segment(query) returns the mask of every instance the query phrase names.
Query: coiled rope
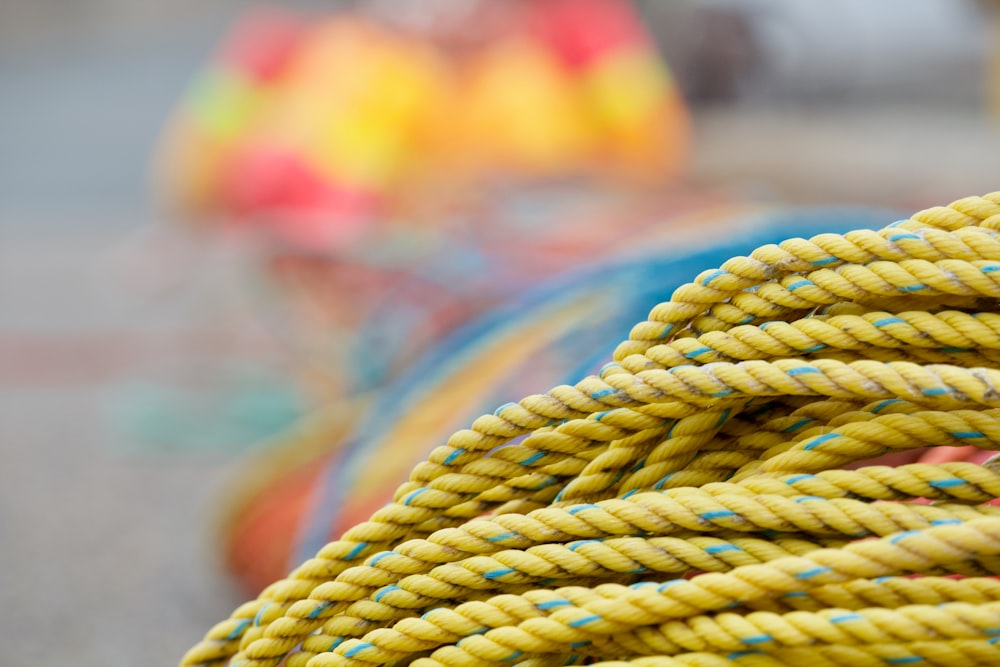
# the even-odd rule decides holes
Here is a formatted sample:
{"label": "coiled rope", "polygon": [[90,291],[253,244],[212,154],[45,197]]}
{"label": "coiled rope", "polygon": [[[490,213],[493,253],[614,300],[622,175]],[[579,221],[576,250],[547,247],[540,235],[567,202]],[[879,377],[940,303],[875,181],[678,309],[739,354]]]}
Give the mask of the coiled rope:
{"label": "coiled rope", "polygon": [[637,326],[599,375],[522,400],[476,420],[415,467],[392,501],[216,626],[183,659],[182,665],[305,666],[412,664],[419,666],[613,664],[698,666],[843,665],[1000,665],[1000,509],[988,503],[1000,496],[1000,473],[991,463],[846,467],[892,452],[928,447],[996,448],[1000,433],[1000,192],[926,210],[884,229],[789,240],[728,261],[681,287]]}

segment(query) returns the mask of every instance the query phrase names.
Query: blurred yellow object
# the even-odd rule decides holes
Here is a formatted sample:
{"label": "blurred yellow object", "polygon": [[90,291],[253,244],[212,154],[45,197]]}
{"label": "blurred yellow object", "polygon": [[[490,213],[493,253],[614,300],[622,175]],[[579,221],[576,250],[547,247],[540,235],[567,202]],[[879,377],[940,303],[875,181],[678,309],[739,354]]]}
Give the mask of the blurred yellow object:
{"label": "blurred yellow object", "polygon": [[575,170],[587,159],[594,145],[594,136],[587,124],[573,81],[567,77],[553,56],[539,45],[526,41],[505,41],[486,49],[476,60],[461,95],[464,108],[458,118],[460,130],[459,139],[470,161],[515,172],[544,175]]}
{"label": "blurred yellow object", "polygon": [[[370,220],[409,216],[410,210],[426,210],[421,201],[446,203],[449,195],[492,181],[522,183],[568,176],[660,184],[676,175],[685,159],[688,130],[685,109],[672,80],[626,1],[590,0],[578,3],[557,1],[511,3],[504,29],[488,30],[468,17],[468,43],[459,47],[432,31],[394,29],[361,15],[342,12],[314,21],[281,14],[251,15],[226,41],[216,61],[202,74],[167,131],[161,155],[161,187],[166,197],[182,211],[264,222],[269,231],[319,251],[347,239]],[[323,232],[323,224],[348,230]]]}

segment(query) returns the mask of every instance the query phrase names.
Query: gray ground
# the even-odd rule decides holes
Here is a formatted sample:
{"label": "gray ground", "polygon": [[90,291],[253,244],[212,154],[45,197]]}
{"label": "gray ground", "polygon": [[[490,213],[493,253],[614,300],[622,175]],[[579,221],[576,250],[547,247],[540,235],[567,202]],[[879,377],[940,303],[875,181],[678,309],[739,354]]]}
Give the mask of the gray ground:
{"label": "gray ground", "polygon": [[[108,399],[118,388],[152,380],[212,381],[213,368],[250,363],[281,372],[283,348],[234,286],[244,269],[223,251],[160,235],[151,226],[159,221],[149,199],[144,167],[156,132],[194,67],[207,52],[227,13],[224,6],[196,24],[165,17],[162,31],[146,26],[134,34],[95,39],[67,34],[43,44],[23,39],[0,52],[0,664],[9,667],[170,665],[209,626],[240,600],[213,560],[210,526],[218,489],[237,457],[231,449],[133,448],[109,416]],[[748,197],[799,202],[900,204],[913,208],[1000,188],[1000,129],[972,108],[863,107],[810,109],[716,109],[697,112],[694,184],[726,187]]]}

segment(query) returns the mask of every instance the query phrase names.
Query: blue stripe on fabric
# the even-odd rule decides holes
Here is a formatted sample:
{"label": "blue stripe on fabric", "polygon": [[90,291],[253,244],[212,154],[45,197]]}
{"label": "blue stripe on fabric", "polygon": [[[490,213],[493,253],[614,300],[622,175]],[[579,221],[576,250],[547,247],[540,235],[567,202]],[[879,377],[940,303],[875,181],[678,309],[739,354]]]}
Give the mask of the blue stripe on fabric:
{"label": "blue stripe on fabric", "polygon": [[813,260],[809,263],[814,266],[824,266],[838,261],[838,257],[831,256],[823,259]]}
{"label": "blue stripe on fabric", "polygon": [[1000,265],[993,264],[995,265],[990,265],[981,267],[980,270],[985,273],[989,273],[993,272],[1000,271]]}
{"label": "blue stripe on fabric", "polygon": [[824,501],[828,499],[813,495],[806,495],[796,498],[795,501],[796,503],[800,503],[813,500],[817,500]]}
{"label": "blue stripe on fabric", "polygon": [[820,369],[812,366],[805,366],[789,369],[785,374],[792,377],[805,374],[814,374],[821,373]]}
{"label": "blue stripe on fabric", "polygon": [[343,637],[339,637],[333,641],[327,651],[327,652],[331,652],[337,648],[347,638]]}
{"label": "blue stripe on fabric", "polygon": [[982,432],[972,431],[964,431],[962,432],[953,432],[949,434],[952,436],[961,439],[982,438],[987,437]]}
{"label": "blue stripe on fabric", "polygon": [[508,408],[519,404],[512,402],[508,402],[495,409],[494,416],[500,416],[503,411]]}
{"label": "blue stripe on fabric", "polygon": [[739,639],[742,643],[750,645],[769,642],[773,641],[773,637],[768,634],[763,634]]}
{"label": "blue stripe on fabric", "polygon": [[786,288],[790,291],[793,291],[799,288],[807,286],[816,286],[811,280],[802,279],[789,284]]}
{"label": "blue stripe on fabric", "polygon": [[705,514],[700,514],[700,518],[708,520],[712,520],[720,518],[724,518],[734,516],[736,512],[729,510],[720,510],[703,513]]}
{"label": "blue stripe on fabric", "polygon": [[272,603],[265,603],[258,611],[255,615],[253,620],[253,624],[255,627],[259,627],[263,615],[266,610]]}
{"label": "blue stripe on fabric", "polygon": [[949,393],[949,388],[926,388],[921,390],[925,396],[938,396],[943,395]]}
{"label": "blue stripe on fabric", "polygon": [[708,352],[712,352],[713,350],[706,346],[704,346],[684,354],[685,358],[693,359],[699,356]]}
{"label": "blue stripe on fabric", "polygon": [[887,663],[896,665],[897,664],[913,664],[919,662],[923,662],[924,658],[917,656],[907,656],[909,657],[893,658],[887,658],[885,659]]}
{"label": "blue stripe on fabric", "polygon": [[872,322],[873,326],[879,327],[886,326],[890,324],[907,324],[906,321],[898,317],[886,317]]}
{"label": "blue stripe on fabric", "polygon": [[820,445],[842,436],[838,433],[828,433],[816,437],[810,440],[810,442],[803,447],[804,450],[809,451],[814,449]]}
{"label": "blue stripe on fabric", "polygon": [[594,399],[599,399],[608,396],[617,392],[618,390],[610,387],[594,392],[589,396]]}
{"label": "blue stripe on fabric", "polygon": [[508,656],[502,659],[504,662],[515,660],[523,655],[523,651],[516,650]]}
{"label": "blue stripe on fabric", "polygon": [[897,290],[905,292],[912,292],[919,291],[927,288],[927,286],[923,284],[919,284],[915,285],[898,287]]}
{"label": "blue stripe on fabric", "polygon": [[912,233],[906,232],[893,235],[888,237],[889,241],[893,242],[906,239],[921,240],[921,238],[919,235]]}
{"label": "blue stripe on fabric", "polygon": [[807,354],[817,352],[827,347],[825,344],[820,343],[801,350],[802,353]]}

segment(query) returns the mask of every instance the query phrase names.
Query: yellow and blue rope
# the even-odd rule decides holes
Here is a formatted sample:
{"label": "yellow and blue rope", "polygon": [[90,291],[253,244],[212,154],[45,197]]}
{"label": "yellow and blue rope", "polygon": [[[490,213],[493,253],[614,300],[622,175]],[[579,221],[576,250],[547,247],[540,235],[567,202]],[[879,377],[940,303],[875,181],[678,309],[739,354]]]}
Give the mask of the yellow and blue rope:
{"label": "yellow and blue rope", "polygon": [[992,451],[1000,440],[1000,307],[1000,192],[924,211],[881,230],[829,234],[768,245],[698,275],[637,325],[601,373],[481,416],[418,464],[390,502],[218,625],[184,657],[183,665],[306,666],[409,664],[421,666],[606,664],[768,667],[772,665],[1000,665],[1000,546],[1000,478],[991,463],[849,467],[897,450],[970,445]]}

